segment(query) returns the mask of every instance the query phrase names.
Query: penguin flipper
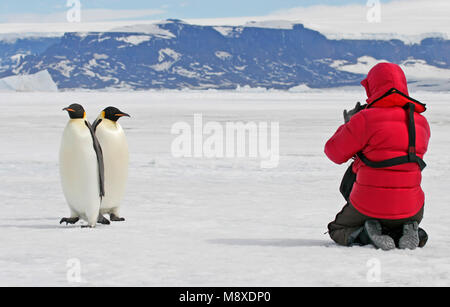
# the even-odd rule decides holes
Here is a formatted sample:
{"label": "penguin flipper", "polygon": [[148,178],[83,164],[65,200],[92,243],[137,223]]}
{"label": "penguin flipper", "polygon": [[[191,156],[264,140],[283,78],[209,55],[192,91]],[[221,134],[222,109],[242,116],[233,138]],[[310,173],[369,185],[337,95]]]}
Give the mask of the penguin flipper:
{"label": "penguin flipper", "polygon": [[97,118],[92,125],[94,132],[95,133],[98,126],[102,121],[104,119],[98,118]]}
{"label": "penguin flipper", "polygon": [[71,225],[76,224],[79,220],[81,218],[77,217],[74,217],[70,218],[62,218],[60,222],[60,224],[66,223],[66,225],[71,224]]}
{"label": "penguin flipper", "polygon": [[93,146],[97,156],[98,167],[99,173],[99,178],[100,198],[104,197],[105,195],[105,189],[104,184],[105,180],[104,167],[104,161],[102,149],[100,144],[95,134],[95,132],[91,124],[87,121],[85,121],[86,126],[89,128],[93,141]]}

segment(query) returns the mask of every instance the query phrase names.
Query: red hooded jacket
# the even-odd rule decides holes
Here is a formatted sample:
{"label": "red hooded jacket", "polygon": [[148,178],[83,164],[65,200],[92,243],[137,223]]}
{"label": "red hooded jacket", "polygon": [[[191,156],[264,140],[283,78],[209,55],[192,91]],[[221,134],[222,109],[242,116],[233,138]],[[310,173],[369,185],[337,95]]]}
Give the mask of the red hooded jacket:
{"label": "red hooded jacket", "polygon": [[[426,110],[424,105],[409,97],[405,75],[398,65],[389,63],[383,63],[375,66],[361,84],[366,88],[368,108],[354,115],[348,123],[341,126],[325,146],[325,152],[329,159],[338,164],[345,163],[361,151],[371,161],[382,161],[408,154],[409,137],[408,128],[408,112],[401,107],[410,102],[415,103],[416,151],[418,157],[422,158],[426,152],[431,134],[429,125],[425,117],[420,114]],[[417,214],[423,206],[425,201],[424,193],[421,188],[422,175],[418,163],[410,163],[384,168],[377,169],[366,166],[358,157],[352,167],[357,176],[350,198],[350,202],[361,214],[380,219],[399,219],[408,218]],[[383,98],[393,87],[397,91]]]}

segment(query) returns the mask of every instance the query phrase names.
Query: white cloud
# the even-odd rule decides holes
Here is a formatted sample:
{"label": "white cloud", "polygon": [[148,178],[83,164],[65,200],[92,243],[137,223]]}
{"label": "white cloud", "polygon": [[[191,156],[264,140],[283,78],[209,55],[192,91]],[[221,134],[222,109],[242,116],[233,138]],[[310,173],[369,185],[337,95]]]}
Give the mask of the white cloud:
{"label": "white cloud", "polygon": [[450,0],[398,0],[388,3],[381,3],[381,23],[368,23],[367,18],[367,13],[370,8],[364,4],[359,5],[331,6],[318,5],[309,7],[301,7],[277,11],[265,16],[211,19],[196,19],[186,20],[192,23],[207,25],[244,25],[250,21],[285,20],[304,24],[306,27],[317,30],[325,34],[330,38],[370,38],[377,34],[383,34],[383,38],[398,38],[417,42],[424,34],[435,33],[441,33],[450,38],[450,19],[448,15],[450,11]]}
{"label": "white cloud", "polygon": [[[125,10],[97,9],[81,9],[81,22],[87,22],[94,23],[108,21],[113,21],[137,19],[141,19],[165,13],[165,11],[160,9]],[[8,23],[60,23],[67,22],[67,12],[69,9],[56,13],[50,14],[18,14],[0,15],[0,19]]]}
{"label": "white cloud", "polygon": [[130,19],[143,18],[151,16],[158,15],[165,13],[165,10],[155,9],[133,10],[119,10],[97,9],[91,9],[89,10],[82,10],[82,19],[88,22],[110,21],[117,20],[123,20]]}

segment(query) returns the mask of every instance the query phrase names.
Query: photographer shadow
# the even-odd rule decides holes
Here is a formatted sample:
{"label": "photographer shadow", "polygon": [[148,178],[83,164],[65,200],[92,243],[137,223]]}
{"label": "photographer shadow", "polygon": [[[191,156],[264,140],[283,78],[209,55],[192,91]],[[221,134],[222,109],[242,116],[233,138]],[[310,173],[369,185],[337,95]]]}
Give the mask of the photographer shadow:
{"label": "photographer shadow", "polygon": [[331,242],[323,240],[299,239],[215,239],[213,240],[208,240],[208,243],[213,244],[227,245],[236,246],[249,246],[272,247],[331,247],[335,245]]}

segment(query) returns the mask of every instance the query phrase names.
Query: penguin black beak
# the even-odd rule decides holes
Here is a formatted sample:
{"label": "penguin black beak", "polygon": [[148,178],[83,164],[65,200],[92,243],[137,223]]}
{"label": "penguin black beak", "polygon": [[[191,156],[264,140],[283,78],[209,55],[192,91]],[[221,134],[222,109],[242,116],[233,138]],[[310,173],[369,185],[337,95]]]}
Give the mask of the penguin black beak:
{"label": "penguin black beak", "polygon": [[129,114],[125,113],[118,113],[120,114],[115,114],[115,116],[120,117],[130,117],[131,119],[131,116]]}
{"label": "penguin black beak", "polygon": [[74,110],[68,107],[64,108],[62,111],[72,112],[76,112]]}

